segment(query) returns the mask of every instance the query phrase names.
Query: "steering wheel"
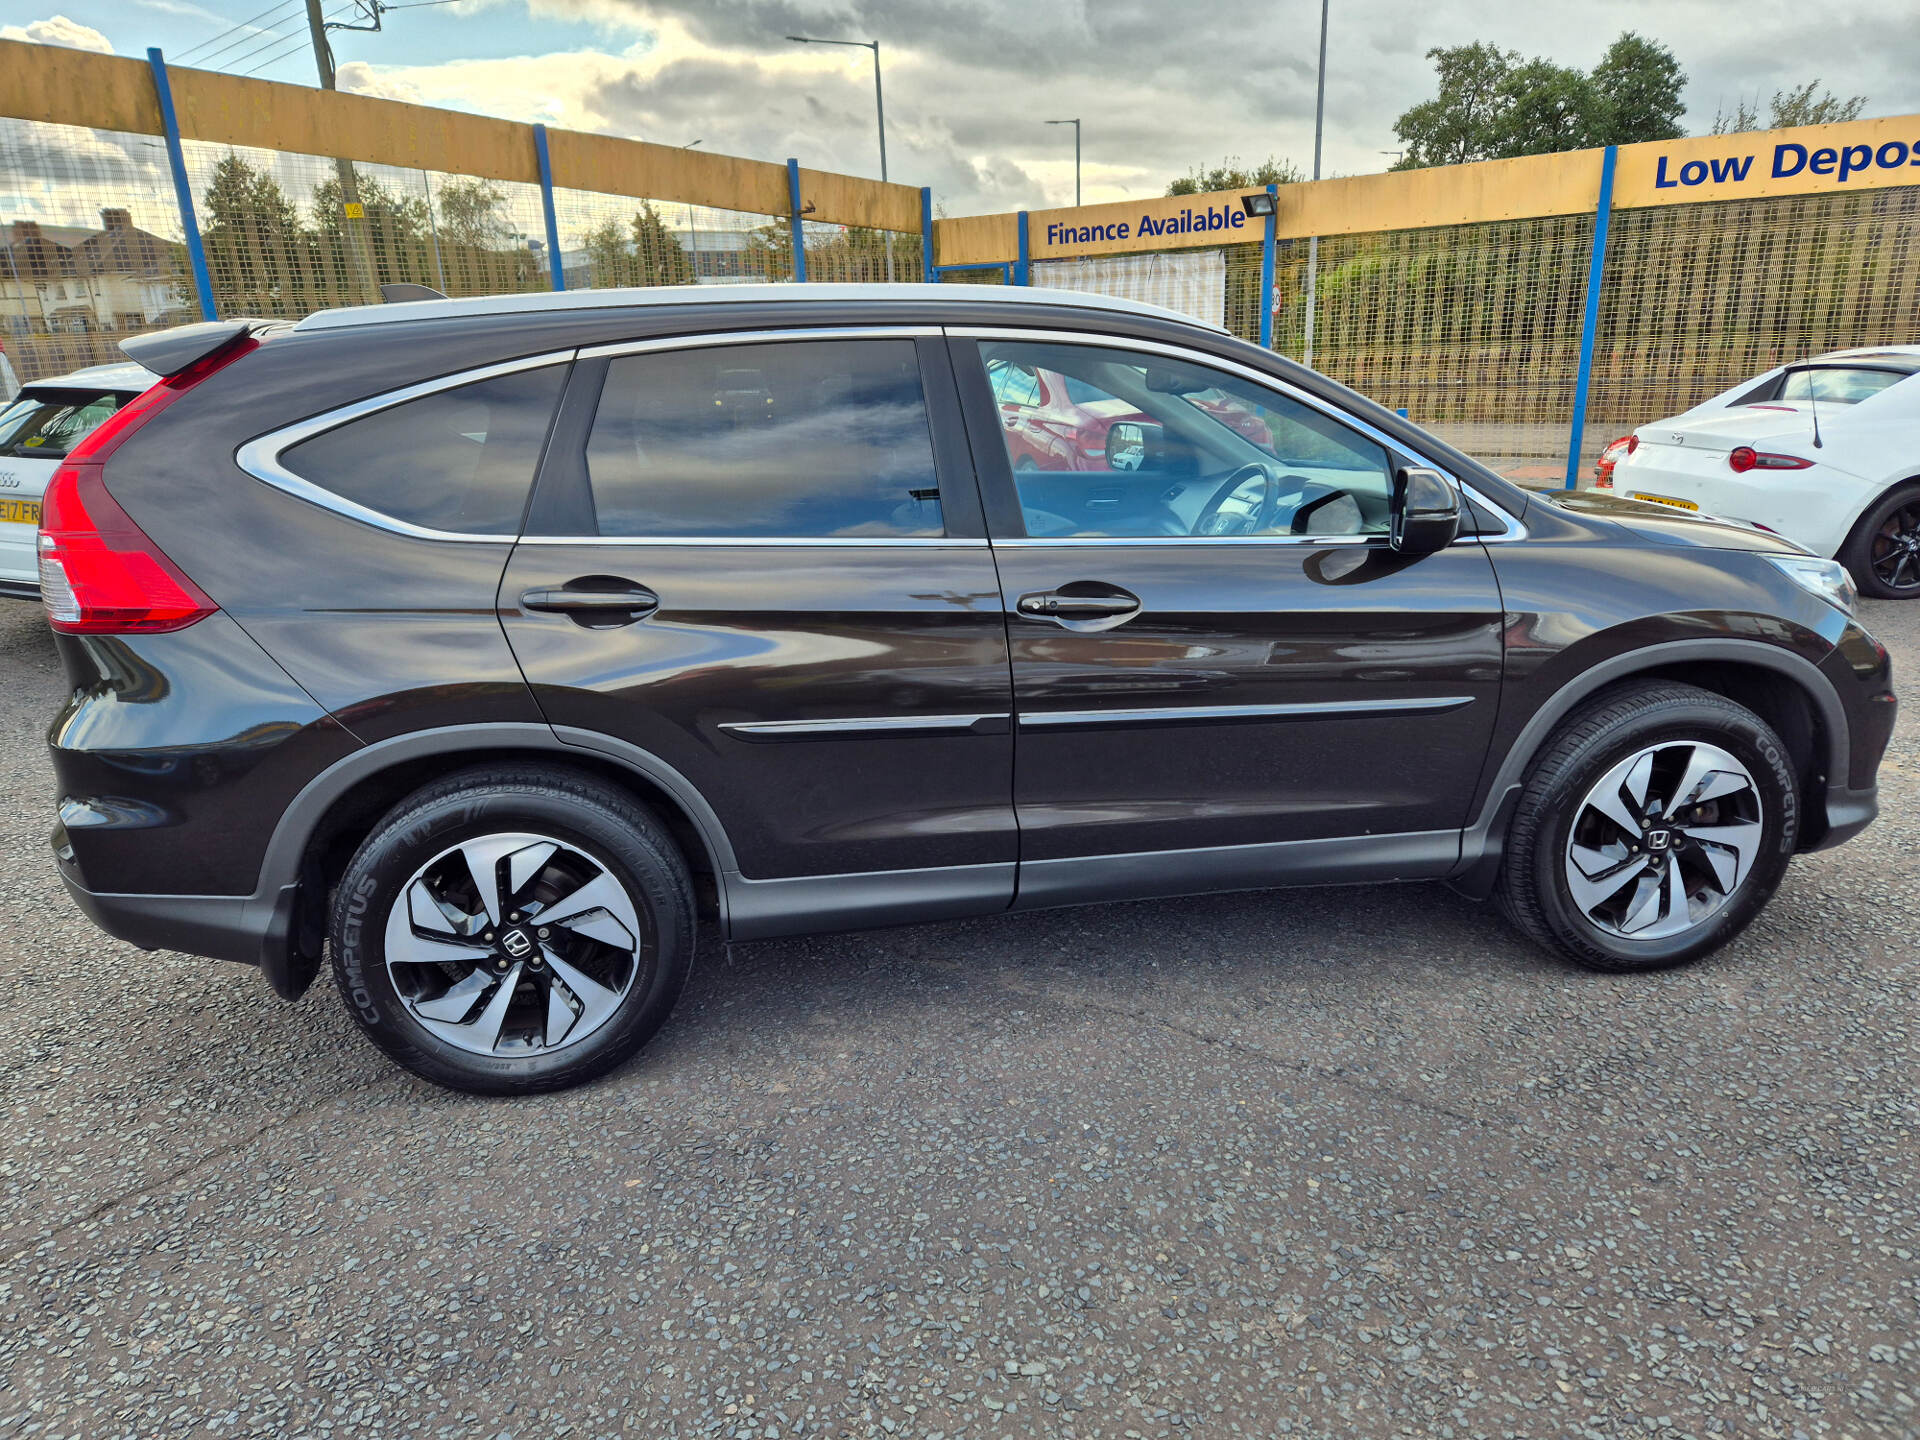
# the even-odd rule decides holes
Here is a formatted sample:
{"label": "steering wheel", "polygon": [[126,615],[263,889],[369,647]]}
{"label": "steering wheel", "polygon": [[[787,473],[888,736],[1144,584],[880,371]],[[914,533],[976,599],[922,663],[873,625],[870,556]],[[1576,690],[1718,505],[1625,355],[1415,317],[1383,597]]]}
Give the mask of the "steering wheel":
{"label": "steering wheel", "polygon": [[1197,536],[1231,536],[1260,534],[1270,525],[1278,508],[1279,483],[1277,474],[1262,463],[1252,462],[1235,469],[1220,484],[1202,508],[1193,526],[1192,533]]}

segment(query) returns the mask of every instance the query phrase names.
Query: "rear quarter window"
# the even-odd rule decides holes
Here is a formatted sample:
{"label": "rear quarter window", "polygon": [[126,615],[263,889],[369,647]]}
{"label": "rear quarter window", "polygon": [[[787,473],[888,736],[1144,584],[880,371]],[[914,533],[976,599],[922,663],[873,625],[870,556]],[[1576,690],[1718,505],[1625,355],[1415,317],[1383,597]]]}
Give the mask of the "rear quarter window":
{"label": "rear quarter window", "polygon": [[517,535],[535,472],[564,380],[565,365],[551,365],[459,386],[391,406],[331,428],[280,453],[279,463],[302,480],[367,510],[414,526],[460,534]]}

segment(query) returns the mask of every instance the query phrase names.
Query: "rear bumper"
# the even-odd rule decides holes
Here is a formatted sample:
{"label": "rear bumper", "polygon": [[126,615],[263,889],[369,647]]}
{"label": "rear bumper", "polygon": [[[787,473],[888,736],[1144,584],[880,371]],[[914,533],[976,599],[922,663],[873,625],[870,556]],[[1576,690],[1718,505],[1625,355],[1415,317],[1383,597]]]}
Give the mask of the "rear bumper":
{"label": "rear bumper", "polygon": [[104,932],[145,950],[165,950],[259,966],[282,998],[296,999],[313,977],[313,964],[296,959],[289,940],[298,886],[288,886],[270,896],[209,896],[96,892],[83,887],[65,865],[58,866],[61,878],[76,905]]}
{"label": "rear bumper", "polygon": [[37,582],[16,579],[0,576],[0,597],[39,602],[41,598],[41,591]]}

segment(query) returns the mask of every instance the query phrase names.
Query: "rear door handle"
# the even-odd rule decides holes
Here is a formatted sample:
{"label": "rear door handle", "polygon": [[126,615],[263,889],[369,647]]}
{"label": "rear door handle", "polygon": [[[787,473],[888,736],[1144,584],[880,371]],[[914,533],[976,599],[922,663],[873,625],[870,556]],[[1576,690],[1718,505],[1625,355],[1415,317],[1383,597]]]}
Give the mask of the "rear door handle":
{"label": "rear door handle", "polygon": [[1016,603],[1017,612],[1028,616],[1066,620],[1092,620],[1131,615],[1141,608],[1140,599],[1123,589],[1081,582],[1059,591],[1035,592],[1020,597]]}
{"label": "rear door handle", "polygon": [[578,624],[599,628],[628,624],[656,610],[660,603],[659,597],[649,589],[634,582],[606,577],[583,577],[560,587],[541,587],[525,590],[520,597],[521,608],[531,611],[566,614]]}

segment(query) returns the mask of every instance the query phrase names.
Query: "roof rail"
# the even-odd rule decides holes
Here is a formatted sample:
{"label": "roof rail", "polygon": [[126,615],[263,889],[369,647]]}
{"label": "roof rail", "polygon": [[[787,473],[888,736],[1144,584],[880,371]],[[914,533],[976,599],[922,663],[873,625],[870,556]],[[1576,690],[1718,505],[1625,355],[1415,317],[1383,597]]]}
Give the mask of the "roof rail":
{"label": "roof rail", "polygon": [[995,287],[914,283],[777,283],[771,284],[642,287],[510,294],[452,299],[419,300],[318,311],[300,320],[294,329],[302,332],[418,320],[576,310],[688,305],[877,303],[896,302],[950,306],[990,303],[1075,308],[1148,315],[1220,332],[1226,328],[1159,306],[1104,295],[1041,287]]}

